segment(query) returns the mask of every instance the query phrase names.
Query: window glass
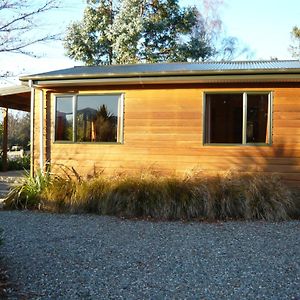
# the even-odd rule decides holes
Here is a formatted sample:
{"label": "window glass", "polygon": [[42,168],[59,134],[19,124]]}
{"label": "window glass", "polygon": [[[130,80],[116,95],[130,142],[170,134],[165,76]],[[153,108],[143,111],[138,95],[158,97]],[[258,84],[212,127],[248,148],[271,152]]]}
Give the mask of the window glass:
{"label": "window glass", "polygon": [[232,144],[237,143],[242,143],[243,113],[243,94],[207,94],[206,101],[206,143],[228,143]]}
{"label": "window glass", "polygon": [[267,135],[268,113],[268,94],[256,94],[258,95],[249,94],[247,97],[247,143],[267,143]]}
{"label": "window glass", "polygon": [[55,140],[58,141],[73,141],[73,98],[70,96],[65,96],[63,97],[57,97],[56,100],[56,117]]}
{"label": "window glass", "polygon": [[119,95],[81,95],[77,97],[76,126],[76,140],[79,142],[117,142],[118,138],[118,121]]}
{"label": "window glass", "polygon": [[240,144],[269,143],[269,135],[268,131],[270,127],[268,115],[269,98],[269,94],[265,93],[221,93],[219,94],[206,94],[205,113],[205,134],[204,139],[205,143],[234,144]]}

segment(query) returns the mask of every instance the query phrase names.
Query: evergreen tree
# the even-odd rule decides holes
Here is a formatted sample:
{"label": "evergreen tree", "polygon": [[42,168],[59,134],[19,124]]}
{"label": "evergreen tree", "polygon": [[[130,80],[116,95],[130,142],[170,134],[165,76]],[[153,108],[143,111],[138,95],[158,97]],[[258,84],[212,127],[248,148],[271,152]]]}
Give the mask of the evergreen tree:
{"label": "evergreen tree", "polygon": [[289,49],[292,54],[293,57],[300,59],[300,27],[294,26],[292,31],[291,34],[293,42]]}
{"label": "evergreen tree", "polygon": [[99,64],[111,64],[113,61],[113,50],[110,31],[116,11],[114,10],[112,0],[90,0],[86,2],[88,4],[84,12],[83,20],[80,22],[73,22],[67,29],[67,33],[64,40],[64,46],[67,51],[67,55],[73,59],[83,61],[88,65]]}
{"label": "evergreen tree", "polygon": [[114,21],[111,27],[110,36],[112,43],[112,47],[114,50],[114,62],[119,64],[132,63],[137,63],[140,59],[138,55],[139,42],[141,38],[143,25],[142,23],[143,1],[139,0],[123,0],[119,12],[116,16]]}
{"label": "evergreen tree", "polygon": [[143,20],[142,45],[140,51],[140,56],[148,62],[155,62],[166,61],[170,62],[179,61],[184,61],[188,59],[188,52],[186,51],[186,47],[183,40],[188,38],[197,22],[197,10],[193,7],[181,8],[178,3],[178,0],[162,0],[160,1],[149,1],[145,6]]}
{"label": "evergreen tree", "polygon": [[[196,7],[180,7],[179,0],[121,0],[114,2],[110,0],[88,0],[82,22],[72,23],[68,28],[64,44],[68,56],[76,60],[82,61],[88,65],[109,64],[118,64],[148,62],[204,61],[222,52],[216,50],[215,41],[216,31],[201,14]],[[231,38],[226,40],[226,54],[231,53],[236,45]],[[205,5],[211,2],[215,7],[219,2],[215,0],[204,1]],[[220,26],[221,21],[213,19],[213,25]]]}
{"label": "evergreen tree", "polygon": [[185,44],[181,45],[182,49],[181,51],[184,53],[187,58],[194,62],[204,61],[216,54],[216,50],[213,44],[211,35],[205,25],[204,20],[199,16],[196,23],[193,27],[189,39]]}

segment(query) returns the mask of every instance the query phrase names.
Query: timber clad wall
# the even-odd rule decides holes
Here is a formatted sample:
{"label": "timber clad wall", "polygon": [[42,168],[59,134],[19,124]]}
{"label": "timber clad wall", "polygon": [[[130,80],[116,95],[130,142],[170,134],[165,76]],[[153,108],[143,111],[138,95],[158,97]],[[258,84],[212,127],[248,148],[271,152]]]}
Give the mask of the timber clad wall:
{"label": "timber clad wall", "polygon": [[[124,106],[124,144],[74,143],[53,143],[54,137],[54,93],[61,93],[73,91],[74,87],[67,90],[57,90],[45,93],[44,105],[45,127],[44,134],[45,160],[50,161],[54,169],[56,165],[60,164],[75,168],[79,174],[92,174],[102,171],[109,173],[136,171],[147,169],[159,170],[166,173],[181,174],[194,168],[208,172],[224,171],[233,167],[242,171],[257,170],[268,173],[277,171],[291,186],[300,186],[300,86],[269,85],[265,88],[260,85],[248,85],[236,84],[237,88],[228,87],[228,85],[218,86],[183,85],[171,86],[163,85],[125,88],[119,87],[103,89],[99,87],[81,89],[78,93],[124,93],[125,97]],[[272,139],[273,144],[269,146],[209,146],[203,145],[202,113],[203,103],[203,92],[211,91],[258,91],[273,92]],[[35,171],[39,168],[40,130],[40,94],[38,90],[35,101],[34,154]]]}

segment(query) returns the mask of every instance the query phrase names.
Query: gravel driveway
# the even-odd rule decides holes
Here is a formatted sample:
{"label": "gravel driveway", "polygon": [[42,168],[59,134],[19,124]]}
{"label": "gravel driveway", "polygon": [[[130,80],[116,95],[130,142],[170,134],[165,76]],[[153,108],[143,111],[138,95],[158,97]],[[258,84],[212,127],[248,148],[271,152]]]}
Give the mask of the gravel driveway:
{"label": "gravel driveway", "polygon": [[0,255],[8,268],[12,278],[19,286],[19,291],[24,295],[24,299],[295,299],[300,300],[300,221],[277,223],[254,222],[200,223],[131,221],[116,218],[91,215],[70,215],[11,211],[1,211],[0,216],[0,225],[4,230],[5,243],[0,249]]}

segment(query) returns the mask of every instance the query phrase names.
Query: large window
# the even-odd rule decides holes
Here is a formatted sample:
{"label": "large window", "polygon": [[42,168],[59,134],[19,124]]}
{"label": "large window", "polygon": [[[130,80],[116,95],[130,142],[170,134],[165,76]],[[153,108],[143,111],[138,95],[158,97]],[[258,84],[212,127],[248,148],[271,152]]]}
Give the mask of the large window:
{"label": "large window", "polygon": [[73,96],[56,96],[56,115],[55,138],[56,141],[90,142],[122,142],[123,105],[122,96],[120,95],[77,95]]}
{"label": "large window", "polygon": [[207,93],[205,96],[205,127],[204,142],[207,144],[268,144],[271,142],[270,137],[270,106],[271,97],[269,93]]}

